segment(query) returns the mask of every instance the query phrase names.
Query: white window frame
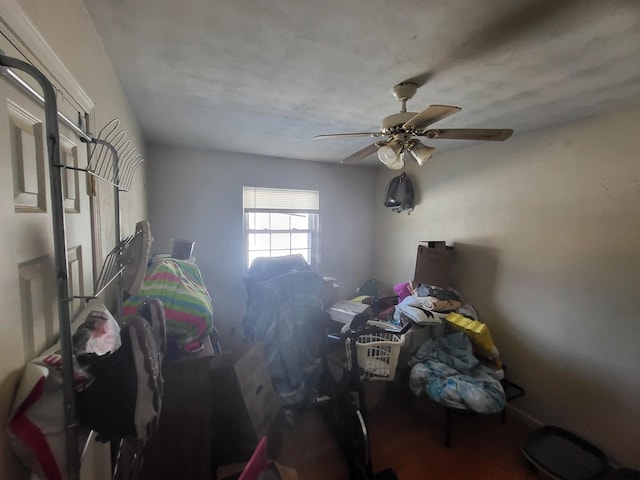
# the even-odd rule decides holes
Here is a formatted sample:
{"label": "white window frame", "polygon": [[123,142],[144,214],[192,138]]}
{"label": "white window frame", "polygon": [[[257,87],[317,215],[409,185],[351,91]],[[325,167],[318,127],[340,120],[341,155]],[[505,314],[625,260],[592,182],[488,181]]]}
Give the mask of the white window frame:
{"label": "white window frame", "polygon": [[[272,253],[281,251],[283,255],[290,255],[293,251],[306,250],[307,260],[313,270],[317,271],[319,266],[319,191],[308,190],[271,188],[243,186],[244,268],[248,269],[251,256],[250,235],[255,234],[284,235],[304,234],[308,235],[307,248],[292,248],[292,240],[289,241],[289,249],[272,248],[271,241],[268,249],[259,249],[263,251],[269,250],[269,257],[277,257]],[[292,228],[289,218],[289,229],[267,227],[258,229],[251,228],[249,216],[252,213],[260,213],[292,215],[309,215],[309,224],[307,229]]]}

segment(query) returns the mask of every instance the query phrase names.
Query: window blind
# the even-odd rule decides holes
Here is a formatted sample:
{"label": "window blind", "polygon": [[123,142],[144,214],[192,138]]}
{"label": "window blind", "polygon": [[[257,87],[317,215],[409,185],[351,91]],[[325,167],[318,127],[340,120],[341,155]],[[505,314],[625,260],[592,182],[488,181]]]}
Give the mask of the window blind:
{"label": "window blind", "polygon": [[294,210],[297,211],[319,211],[319,192],[310,190],[283,189],[243,186],[243,205],[244,209]]}

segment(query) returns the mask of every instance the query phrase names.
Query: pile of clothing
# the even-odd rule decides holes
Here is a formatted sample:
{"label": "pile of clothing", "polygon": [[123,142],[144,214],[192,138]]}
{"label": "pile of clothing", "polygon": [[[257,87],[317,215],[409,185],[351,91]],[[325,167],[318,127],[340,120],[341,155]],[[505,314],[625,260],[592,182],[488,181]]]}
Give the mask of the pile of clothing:
{"label": "pile of clothing", "polygon": [[[506,405],[506,398],[501,382],[501,366],[499,352],[492,339],[487,325],[479,321],[475,309],[455,290],[406,282],[395,286],[394,291],[400,296],[393,318],[396,325],[411,322],[421,327],[413,333],[421,332],[419,345],[413,344],[416,349],[410,362],[410,387],[415,395],[426,395],[438,403],[448,407],[471,410],[478,413],[496,413],[502,411]],[[478,357],[486,359],[494,368],[482,365]]]}
{"label": "pile of clothing", "polygon": [[448,407],[471,410],[478,413],[498,413],[506,407],[505,394],[497,373],[484,365],[473,355],[470,338],[462,332],[459,332],[427,340],[417,351],[409,364],[411,368],[409,384],[413,393],[418,396],[425,394],[434,401]]}

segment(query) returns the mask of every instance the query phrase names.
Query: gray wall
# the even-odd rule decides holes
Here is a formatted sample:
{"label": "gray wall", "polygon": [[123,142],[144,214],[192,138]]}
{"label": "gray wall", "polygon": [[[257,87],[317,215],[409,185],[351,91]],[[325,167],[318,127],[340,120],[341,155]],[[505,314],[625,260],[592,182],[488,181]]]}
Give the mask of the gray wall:
{"label": "gray wall", "polygon": [[[503,143],[481,145],[440,154],[420,169],[413,164],[409,170],[419,194],[419,204],[411,216],[389,212],[376,201],[376,277],[391,284],[412,279],[417,245],[420,240],[445,240],[455,244],[457,250],[454,284],[488,325],[508,367],[508,375],[526,389],[527,395],[513,404],[539,422],[557,424],[586,436],[622,462],[640,468],[640,327],[640,221],[640,139],[638,132],[640,109],[636,108],[527,135],[517,136]],[[380,196],[393,172],[380,170],[376,188]]]}
{"label": "gray wall", "polygon": [[337,278],[340,285],[340,292],[343,297],[353,296],[356,286],[373,275],[373,211],[371,207],[375,199],[375,170],[338,165],[180,148],[157,146],[148,147],[149,164],[147,170],[149,196],[148,201],[152,233],[155,239],[152,252],[168,252],[170,238],[185,238],[196,240],[194,253],[213,301],[216,323],[231,344],[235,343],[244,314],[246,302],[242,202],[242,185],[318,190],[320,194],[321,262],[319,273]]}

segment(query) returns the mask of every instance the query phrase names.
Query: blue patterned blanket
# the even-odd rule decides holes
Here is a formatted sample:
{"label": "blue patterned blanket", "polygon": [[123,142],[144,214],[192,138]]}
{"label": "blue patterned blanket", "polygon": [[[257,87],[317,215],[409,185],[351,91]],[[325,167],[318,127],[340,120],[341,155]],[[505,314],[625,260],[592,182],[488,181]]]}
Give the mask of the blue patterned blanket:
{"label": "blue patterned blanket", "polygon": [[503,410],[506,404],[505,393],[495,372],[479,363],[472,353],[471,340],[463,333],[455,333],[449,335],[427,340],[417,351],[410,363],[412,367],[410,375],[410,387],[413,393],[418,396],[425,394],[435,401],[447,407],[471,410],[478,413],[497,413]]}

